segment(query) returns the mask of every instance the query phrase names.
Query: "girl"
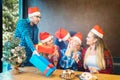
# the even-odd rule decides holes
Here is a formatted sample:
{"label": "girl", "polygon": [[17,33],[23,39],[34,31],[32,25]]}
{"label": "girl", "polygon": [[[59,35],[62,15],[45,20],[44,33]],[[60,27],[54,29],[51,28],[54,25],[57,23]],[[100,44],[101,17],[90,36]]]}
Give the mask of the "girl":
{"label": "girl", "polygon": [[60,60],[60,67],[63,69],[69,69],[78,70],[78,66],[79,64],[78,63],[80,59],[81,61],[81,55],[80,48],[81,50],[82,37],[81,33],[76,33],[69,42],[67,49],[63,55]]}

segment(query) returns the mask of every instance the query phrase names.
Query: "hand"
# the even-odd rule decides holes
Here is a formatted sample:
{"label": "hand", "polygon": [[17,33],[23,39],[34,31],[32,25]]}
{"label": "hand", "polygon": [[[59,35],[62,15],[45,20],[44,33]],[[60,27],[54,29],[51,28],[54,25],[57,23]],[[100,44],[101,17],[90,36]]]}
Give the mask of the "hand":
{"label": "hand", "polygon": [[40,56],[40,54],[35,50],[34,49],[33,54],[39,55],[37,56]]}
{"label": "hand", "polygon": [[55,50],[53,54],[54,55],[58,57],[59,57],[59,53],[58,50]]}
{"label": "hand", "polygon": [[99,72],[96,68],[92,67],[89,68],[89,69],[91,73],[96,74],[100,73]]}
{"label": "hand", "polygon": [[71,51],[72,49],[73,51],[74,45],[73,43],[75,42],[71,41],[68,43],[68,47]]}
{"label": "hand", "polygon": [[53,55],[60,57],[59,56],[58,47],[55,45],[53,46],[55,47]]}
{"label": "hand", "polygon": [[70,56],[73,50],[72,42],[70,41],[67,47],[67,49],[65,53],[66,56]]}
{"label": "hand", "polygon": [[78,58],[80,56],[78,55],[75,53],[74,53],[72,58],[76,61],[77,64],[79,60]]}

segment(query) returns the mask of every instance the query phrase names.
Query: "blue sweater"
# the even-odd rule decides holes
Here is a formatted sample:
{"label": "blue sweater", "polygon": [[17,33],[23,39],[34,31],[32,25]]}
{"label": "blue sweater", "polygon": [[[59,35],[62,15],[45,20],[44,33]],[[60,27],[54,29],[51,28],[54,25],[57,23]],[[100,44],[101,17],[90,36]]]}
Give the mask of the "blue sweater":
{"label": "blue sweater", "polygon": [[[60,67],[64,69],[69,69],[67,68],[74,70],[78,70],[78,66],[77,68],[78,64],[79,63],[75,63],[77,62],[72,58],[74,53],[70,53],[72,54],[69,56],[67,56],[65,55],[66,49],[62,49],[64,50],[61,50],[61,58],[59,63]],[[75,53],[79,55],[78,59],[81,60],[81,52],[78,51]]]}
{"label": "blue sweater", "polygon": [[16,38],[17,36],[20,40],[20,46],[25,46],[26,53],[27,59],[26,58],[26,63],[29,62],[29,58],[30,58],[32,54],[35,49],[34,44],[38,44],[38,29],[37,25],[30,26],[32,25],[30,25],[30,21],[27,17],[27,19],[23,19],[19,20],[16,26],[15,35]]}

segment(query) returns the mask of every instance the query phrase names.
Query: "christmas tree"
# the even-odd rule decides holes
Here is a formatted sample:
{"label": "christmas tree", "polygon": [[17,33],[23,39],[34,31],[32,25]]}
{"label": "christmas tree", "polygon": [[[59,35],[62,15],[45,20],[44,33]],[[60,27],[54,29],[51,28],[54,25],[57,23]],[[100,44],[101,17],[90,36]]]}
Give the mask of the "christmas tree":
{"label": "christmas tree", "polygon": [[11,64],[12,65],[18,65],[22,63],[24,60],[25,62],[26,57],[25,53],[26,55],[25,48],[23,46],[19,46],[20,41],[19,38],[13,37],[13,34],[11,33],[12,34],[8,33],[4,33],[7,35],[3,35],[3,41],[4,39],[3,46],[3,51],[2,49],[3,54],[2,61],[5,61]]}

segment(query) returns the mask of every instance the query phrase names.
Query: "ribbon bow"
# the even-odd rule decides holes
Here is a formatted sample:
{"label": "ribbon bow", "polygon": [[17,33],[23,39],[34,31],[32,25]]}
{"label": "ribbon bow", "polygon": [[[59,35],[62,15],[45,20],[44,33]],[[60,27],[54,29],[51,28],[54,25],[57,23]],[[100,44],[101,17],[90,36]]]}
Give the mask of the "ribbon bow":
{"label": "ribbon bow", "polygon": [[44,70],[44,74],[46,74],[50,68],[54,67],[54,65],[50,63],[47,67],[45,71]]}

